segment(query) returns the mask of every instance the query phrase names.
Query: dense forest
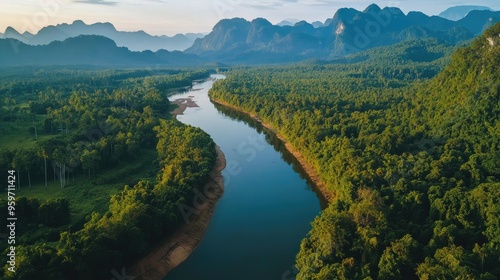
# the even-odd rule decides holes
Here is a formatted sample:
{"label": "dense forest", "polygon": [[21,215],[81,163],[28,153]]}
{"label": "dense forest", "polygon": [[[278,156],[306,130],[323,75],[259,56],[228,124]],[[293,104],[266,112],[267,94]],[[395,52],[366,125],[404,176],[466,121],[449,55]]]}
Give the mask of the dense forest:
{"label": "dense forest", "polygon": [[320,175],[331,199],[328,207],[313,221],[311,231],[301,244],[295,263],[299,271],[296,279],[498,279],[500,275],[500,113],[500,24],[496,24],[466,47],[456,50],[450,59],[440,57],[450,49],[429,41],[421,45],[407,41],[395,47],[378,49],[379,59],[366,59],[371,53],[362,54],[344,63],[311,62],[287,66],[263,67],[228,71],[226,80],[216,83],[210,93],[212,99],[224,102],[255,115],[287,140]]}
{"label": "dense forest", "polygon": [[[17,68],[0,70],[0,96],[4,103],[0,107],[0,128],[2,132],[2,147],[0,151],[0,168],[6,181],[7,170],[15,170],[16,192],[15,208],[10,208],[5,195],[0,201],[0,218],[6,222],[9,211],[14,211],[18,221],[16,225],[16,275],[10,273],[6,264],[0,273],[1,279],[110,279],[112,270],[130,266],[183,222],[179,206],[191,202],[197,188],[203,187],[216,160],[215,145],[209,135],[199,129],[182,124],[170,116],[170,107],[167,96],[170,92],[191,86],[193,80],[208,78],[208,70],[178,70],[160,69],[138,70],[108,70],[61,68]],[[9,249],[6,242],[2,242],[0,262],[7,264]]]}

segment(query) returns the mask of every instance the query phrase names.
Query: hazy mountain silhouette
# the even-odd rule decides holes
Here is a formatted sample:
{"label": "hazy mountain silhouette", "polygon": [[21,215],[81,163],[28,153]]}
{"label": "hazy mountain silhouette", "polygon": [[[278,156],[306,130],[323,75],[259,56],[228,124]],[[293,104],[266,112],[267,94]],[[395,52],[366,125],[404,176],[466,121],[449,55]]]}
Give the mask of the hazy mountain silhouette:
{"label": "hazy mountain silhouette", "polygon": [[[212,32],[205,37],[196,39],[191,47],[184,52],[160,50],[155,52],[151,51],[132,51],[113,40],[113,36],[129,44],[146,44],[150,46],[163,44],[162,37],[149,35],[144,32],[119,32],[109,23],[100,23],[87,25],[81,21],[44,28],[34,35],[29,33],[20,34],[12,28],[7,28],[4,36],[13,39],[0,39],[0,65],[72,65],[76,64],[129,66],[154,64],[177,65],[188,65],[201,64],[208,61],[226,63],[278,63],[311,59],[330,60],[378,47],[396,44],[401,42],[432,39],[439,43],[451,46],[477,36],[496,22],[500,22],[500,12],[474,10],[458,21],[453,21],[436,16],[428,16],[420,12],[412,12],[405,14],[398,8],[381,8],[374,4],[361,11],[349,8],[340,9],[322,24],[311,24],[305,21],[296,22],[293,26],[280,26],[271,24],[267,19],[259,18],[249,21],[241,18],[223,19],[214,26]],[[68,38],[73,33],[101,33],[112,39],[97,35],[84,35]],[[178,36],[193,40],[197,38],[196,34]],[[28,39],[30,45],[20,42]],[[50,40],[60,40],[46,44]]]}
{"label": "hazy mountain silhouette", "polygon": [[181,66],[190,65],[198,65],[204,62],[198,56],[177,51],[170,52],[165,50],[160,50],[155,52],[149,51],[135,52],[131,51],[124,47],[118,47],[114,41],[106,37],[94,35],[81,35],[74,38],[69,38],[63,41],[55,41],[47,45],[40,45],[36,46],[28,45],[15,39],[0,39],[0,66],[39,65],[91,65],[107,67],[114,66],[135,66],[158,65],[177,65]]}
{"label": "hazy mountain silhouette", "polygon": [[288,18],[290,19],[286,19],[276,24],[276,25],[281,26],[291,26],[296,25],[294,24],[300,21],[299,19],[292,19]]}
{"label": "hazy mountain silhouette", "polygon": [[347,8],[339,9],[332,18],[326,20],[323,27],[316,27],[304,21],[298,22],[292,26],[284,26],[272,25],[269,21],[259,18],[250,22],[242,18],[225,19],[216,24],[211,33],[204,37],[195,41],[192,47],[185,52],[215,60],[229,62],[267,62],[293,61],[312,58],[323,59],[331,59],[379,46],[390,45],[408,40],[435,38],[447,44],[453,44],[470,39],[479,34],[494,23],[500,21],[500,12],[484,11],[472,11],[464,18],[458,21],[453,21],[436,16],[428,16],[420,12],[411,12],[406,15],[398,8],[381,8],[373,3],[363,11]]}
{"label": "hazy mountain silhouette", "polygon": [[448,20],[457,21],[463,18],[470,12],[474,10],[490,10],[491,12],[491,8],[483,6],[467,5],[460,5],[462,6],[457,6],[451,7],[439,14],[440,17],[448,19]]}
{"label": "hazy mountain silhouette", "polygon": [[155,51],[160,49],[173,50],[184,50],[192,45],[195,39],[205,36],[202,33],[178,34],[172,37],[164,36],[154,36],[142,31],[129,32],[119,31],[110,23],[96,23],[88,25],[79,19],[70,24],[60,24],[53,26],[48,26],[43,28],[35,35],[27,33],[23,34],[19,34],[14,28],[8,27],[5,33],[1,38],[11,38],[16,39],[30,45],[46,45],[54,41],[62,41],[68,38],[75,37],[82,35],[99,35],[107,37],[116,42],[118,46],[123,46],[135,51],[150,50]]}
{"label": "hazy mountain silhouette", "polygon": [[311,25],[313,25],[315,28],[324,27],[324,24],[323,23],[319,21],[314,21],[316,22],[312,22]]}

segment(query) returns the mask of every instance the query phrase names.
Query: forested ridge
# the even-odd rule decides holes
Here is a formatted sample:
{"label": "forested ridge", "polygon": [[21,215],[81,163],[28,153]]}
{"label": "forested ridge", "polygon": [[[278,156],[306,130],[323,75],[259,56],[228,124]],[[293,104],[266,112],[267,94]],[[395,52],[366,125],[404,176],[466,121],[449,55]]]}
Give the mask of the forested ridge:
{"label": "forested ridge", "polygon": [[[500,24],[496,24],[466,47],[455,51],[448,65],[442,70],[442,60],[427,59],[433,48],[411,48],[411,43],[400,49],[385,48],[394,54],[391,59],[353,63],[304,63],[291,66],[263,67],[228,71],[226,80],[215,83],[210,93],[211,98],[228,103],[254,115],[269,125],[304,156],[308,164],[315,168],[333,198],[328,207],[313,221],[311,231],[301,244],[295,263],[299,271],[296,279],[498,279],[500,275],[500,120]],[[423,59],[404,59],[404,54],[423,55]]]}
{"label": "forested ridge", "polygon": [[[202,187],[208,180],[216,159],[215,144],[208,134],[199,129],[181,123],[170,116],[170,106],[167,97],[169,92],[191,85],[193,80],[205,78],[210,74],[207,70],[172,70],[166,69],[132,70],[90,70],[67,68],[17,68],[3,71],[0,81],[0,92],[3,102],[0,113],[3,142],[0,152],[0,167],[6,175],[8,170],[16,170],[16,198],[15,213],[17,219],[16,274],[7,270],[7,255],[10,251],[6,241],[1,244],[3,268],[0,273],[1,279],[109,279],[113,277],[112,270],[119,271],[132,265],[158,242],[184,222],[179,205],[190,205],[196,189]],[[7,201],[3,197],[0,201],[0,218],[7,221]],[[122,186],[113,186],[117,182],[121,182]]]}

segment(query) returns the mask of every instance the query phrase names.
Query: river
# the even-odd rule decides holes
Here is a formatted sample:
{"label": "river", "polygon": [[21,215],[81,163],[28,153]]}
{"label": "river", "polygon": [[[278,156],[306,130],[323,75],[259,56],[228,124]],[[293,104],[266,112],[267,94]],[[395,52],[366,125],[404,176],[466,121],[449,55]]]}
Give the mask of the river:
{"label": "river", "polygon": [[[242,280],[251,279],[268,280],[294,279],[295,272],[293,267],[300,243],[310,229],[310,223],[326,204],[319,194],[313,190],[312,184],[294,157],[284,149],[284,145],[271,133],[256,122],[242,114],[214,104],[209,99],[208,92],[214,82],[212,79],[194,85],[190,91],[170,96],[170,100],[192,96],[199,107],[186,109],[183,115],[176,117],[183,123],[199,127],[209,134],[225,154],[227,165],[223,172],[224,180],[224,194],[219,201],[203,239],[188,259],[166,276],[165,280]],[[221,79],[222,75],[213,75],[212,78]]]}

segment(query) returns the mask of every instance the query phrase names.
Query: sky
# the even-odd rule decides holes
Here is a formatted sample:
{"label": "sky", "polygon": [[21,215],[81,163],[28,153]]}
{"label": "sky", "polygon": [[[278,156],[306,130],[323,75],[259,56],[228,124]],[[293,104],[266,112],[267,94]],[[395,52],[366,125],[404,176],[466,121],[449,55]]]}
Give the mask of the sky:
{"label": "sky", "polygon": [[361,0],[341,1],[319,0],[164,0],[22,0],[0,0],[0,33],[10,26],[21,32],[27,31],[35,33],[45,26],[63,23],[70,23],[77,19],[82,20],[88,24],[99,22],[111,22],[120,31],[133,31],[142,30],[154,35],[173,35],[179,33],[208,33],[219,20],[226,18],[240,17],[251,20],[260,16],[275,24],[285,19],[301,19],[309,22],[318,21],[324,22],[328,18],[332,18],[338,8],[348,7],[364,10],[370,3],[375,3],[382,7],[388,6],[400,8],[403,12],[416,11],[421,11],[429,15],[436,15],[452,6],[463,5],[478,5],[487,6],[495,10],[500,10],[500,0],[399,0],[367,1]]}

